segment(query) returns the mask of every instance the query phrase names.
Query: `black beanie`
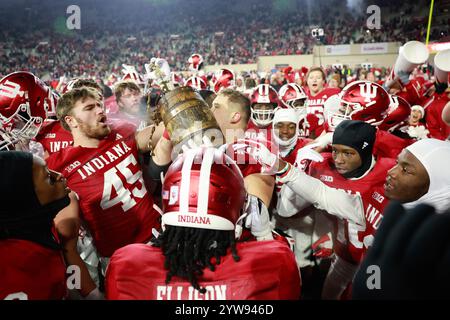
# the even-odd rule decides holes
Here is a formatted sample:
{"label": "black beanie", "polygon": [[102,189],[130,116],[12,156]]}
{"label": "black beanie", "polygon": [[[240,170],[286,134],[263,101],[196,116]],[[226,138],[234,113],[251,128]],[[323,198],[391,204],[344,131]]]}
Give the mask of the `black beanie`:
{"label": "black beanie", "polygon": [[30,240],[52,248],[57,248],[58,245],[53,236],[52,232],[53,220],[56,214],[71,202],[68,196],[43,206],[40,203],[35,192],[33,180],[33,156],[31,153],[18,151],[1,151],[0,157],[0,239],[11,238]]}
{"label": "black beanie", "polygon": [[338,144],[347,146],[353,148],[359,153],[363,164],[358,168],[345,174],[344,177],[349,178],[358,178],[365,174],[370,167],[372,162],[373,150],[376,134],[376,128],[373,126],[365,122],[357,120],[343,120],[336,128],[334,132],[332,144]]}

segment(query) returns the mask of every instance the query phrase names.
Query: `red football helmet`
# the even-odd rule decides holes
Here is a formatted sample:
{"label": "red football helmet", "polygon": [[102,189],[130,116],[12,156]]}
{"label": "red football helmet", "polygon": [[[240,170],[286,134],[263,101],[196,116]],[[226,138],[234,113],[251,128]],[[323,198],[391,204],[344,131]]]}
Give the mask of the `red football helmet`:
{"label": "red football helmet", "polygon": [[221,90],[225,88],[232,87],[234,86],[235,77],[234,72],[228,69],[220,69],[218,74],[216,78],[217,78],[217,80],[214,85],[214,91],[217,93]]}
{"label": "red football helmet", "polygon": [[[251,108],[251,118],[254,123],[258,126],[267,126],[272,122],[275,110],[281,103],[280,102],[276,90],[271,86],[267,84],[261,84],[256,86],[250,96]],[[256,104],[266,104],[270,106],[269,109],[255,109],[254,106]]]}
{"label": "red football helmet", "polygon": [[193,76],[186,80],[185,84],[183,85],[188,86],[189,86],[195,89],[200,90],[205,90],[207,87],[206,83],[202,78],[195,76]]}
{"label": "red football helmet", "polygon": [[178,157],[169,168],[164,179],[162,188],[163,214],[162,219],[163,225],[167,225],[218,230],[234,230],[236,223],[243,212],[246,195],[242,173],[235,162],[221,150],[210,147],[204,147],[188,150]]}
{"label": "red football helmet", "polygon": [[73,89],[74,84],[79,80],[79,78],[75,78],[70,80],[62,86],[61,90],[61,94],[65,94],[67,92]]}
{"label": "red football helmet", "polygon": [[389,131],[393,131],[405,121],[407,120],[411,112],[411,107],[409,103],[403,98],[398,96],[393,95],[389,95],[391,102],[387,111],[387,116],[383,119],[382,123],[378,127],[382,130]]}
{"label": "red football helmet", "polygon": [[385,89],[376,83],[369,81],[356,81],[347,85],[340,94],[341,102],[339,112],[331,116],[335,118],[333,122],[339,122],[339,120],[360,120],[371,124],[375,126],[379,125],[385,117],[390,103],[389,96]]}
{"label": "red football helmet", "polygon": [[192,54],[188,60],[189,66],[189,70],[192,71],[199,71],[203,66],[203,57],[199,54],[194,53],[196,54]]}
{"label": "red football helmet", "polygon": [[289,83],[282,86],[279,91],[278,95],[283,106],[290,108],[300,109],[304,108],[306,103],[307,97],[302,87],[294,83]]}
{"label": "red football helmet", "polygon": [[5,149],[9,149],[21,139],[31,139],[35,137],[47,116],[48,111],[54,112],[54,106],[55,100],[50,89],[38,78],[29,72],[20,71],[9,74],[0,80],[0,133],[2,141],[0,144],[0,150]]}

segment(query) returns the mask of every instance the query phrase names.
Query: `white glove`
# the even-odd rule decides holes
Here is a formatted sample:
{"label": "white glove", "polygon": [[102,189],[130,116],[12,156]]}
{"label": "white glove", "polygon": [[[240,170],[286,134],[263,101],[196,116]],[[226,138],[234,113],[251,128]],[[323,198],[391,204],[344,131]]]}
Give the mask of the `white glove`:
{"label": "white glove", "polygon": [[427,138],[429,133],[429,129],[428,131],[424,126],[419,126],[415,127],[413,126],[409,126],[407,132],[410,137],[418,139],[418,140]]}
{"label": "white glove", "polygon": [[[157,84],[159,84],[163,81],[167,82],[171,80],[170,77],[171,73],[169,64],[168,63],[165,59],[152,57],[149,64],[145,64],[145,68],[149,79],[153,79]],[[158,66],[162,74],[158,76],[156,72],[152,69],[152,65],[154,65]]]}
{"label": "white glove", "polygon": [[301,169],[305,167],[305,160],[308,160],[318,162],[322,162],[324,158],[323,157],[322,155],[314,150],[312,149],[320,145],[314,143],[313,144],[307,145],[299,150],[298,150],[295,163],[296,166]]}
{"label": "white glove", "polygon": [[67,80],[67,79],[64,75],[59,78],[59,83],[60,85],[66,82]]}
{"label": "white glove", "polygon": [[313,144],[316,145],[313,147],[318,147],[325,148],[329,145],[332,144],[333,132],[329,132],[324,135],[320,136],[319,137],[315,139]]}
{"label": "white glove", "polygon": [[270,224],[270,220],[269,213],[267,208],[261,200],[255,196],[249,195],[248,201],[250,201],[247,211],[249,211],[247,217],[245,221],[245,225],[258,240],[268,240],[273,239],[272,233],[272,229]]}
{"label": "white glove", "polygon": [[253,140],[247,139],[238,139],[235,150],[241,149],[245,149],[245,152],[254,158],[262,167],[261,173],[271,175],[276,174],[278,170],[278,156],[273,153],[263,144],[259,142]]}

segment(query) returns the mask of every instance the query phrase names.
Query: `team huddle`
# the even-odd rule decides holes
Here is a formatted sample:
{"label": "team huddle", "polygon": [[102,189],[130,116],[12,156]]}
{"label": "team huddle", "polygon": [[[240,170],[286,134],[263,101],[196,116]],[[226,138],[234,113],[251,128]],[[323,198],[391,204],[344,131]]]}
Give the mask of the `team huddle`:
{"label": "team huddle", "polygon": [[[407,208],[426,202],[442,213],[450,207],[450,171],[445,169],[450,160],[450,89],[441,76],[431,77],[420,72],[420,68],[396,69],[384,80],[355,79],[342,88],[326,84],[327,74],[322,68],[284,69],[285,81],[277,88],[261,79],[250,79],[241,87],[233,71],[223,68],[212,77],[205,77],[202,55],[193,54],[189,60],[191,73],[185,80],[172,78],[167,61],[153,58],[152,63],[159,66],[158,72],[146,65],[147,75],[139,75],[133,67],[126,66],[123,78],[113,85],[113,94],[106,98],[106,87],[91,79],[77,78],[67,82],[63,79],[53,88],[28,71],[13,72],[0,80],[0,197],[3,203],[0,214],[0,299],[68,299],[225,300],[270,299],[296,300],[301,298],[350,299],[352,292],[352,282],[374,241],[389,201],[397,201]],[[177,128],[160,117],[168,91],[187,86],[211,115],[223,135],[221,143],[206,136],[180,144],[172,134]],[[318,267],[325,276],[325,281],[314,275]]]}

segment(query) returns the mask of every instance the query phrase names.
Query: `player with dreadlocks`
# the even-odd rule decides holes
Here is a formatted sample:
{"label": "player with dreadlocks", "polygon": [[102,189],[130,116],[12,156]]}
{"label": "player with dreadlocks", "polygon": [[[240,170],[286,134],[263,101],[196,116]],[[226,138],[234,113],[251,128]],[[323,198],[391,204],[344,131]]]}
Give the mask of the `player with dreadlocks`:
{"label": "player with dreadlocks", "polygon": [[168,270],[166,280],[167,285],[174,276],[178,276],[183,278],[187,278],[193,287],[202,293],[206,293],[206,289],[199,286],[197,276],[203,275],[203,269],[207,267],[210,271],[215,271],[215,266],[220,264],[221,258],[227,254],[228,248],[231,248],[231,253],[235,262],[241,260],[236,250],[235,235],[233,231],[212,230],[204,229],[195,229],[183,227],[167,226],[165,231],[154,245],[161,248],[166,259],[164,266]]}
{"label": "player with dreadlocks", "polygon": [[163,183],[162,193],[164,213],[162,217],[163,231],[155,241],[153,246],[144,244],[132,244],[117,250],[111,258],[106,275],[106,299],[212,300],[277,299],[297,299],[300,295],[300,281],[299,274],[293,253],[284,242],[275,240],[240,242],[236,240],[240,233],[246,199],[243,177],[236,163],[222,151],[214,148],[203,147],[186,151],[169,168]]}

